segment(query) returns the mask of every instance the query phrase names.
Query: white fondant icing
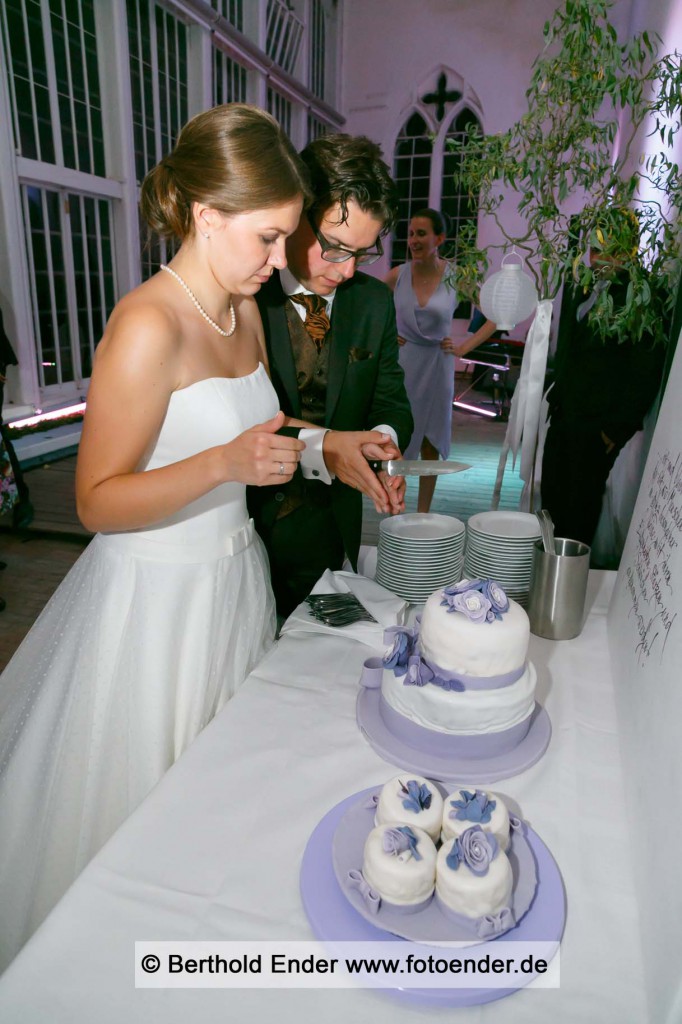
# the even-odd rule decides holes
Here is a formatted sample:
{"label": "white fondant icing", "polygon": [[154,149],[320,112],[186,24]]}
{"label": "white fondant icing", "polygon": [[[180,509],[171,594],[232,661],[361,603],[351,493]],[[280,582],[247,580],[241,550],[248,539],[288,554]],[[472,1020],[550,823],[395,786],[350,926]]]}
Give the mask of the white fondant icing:
{"label": "white fondant icing", "polygon": [[455,871],[447,865],[447,858],[455,841],[454,836],[440,848],[437,858],[436,892],[445,905],[456,912],[475,919],[487,914],[493,914],[510,905],[513,881],[511,865],[507,856],[501,849],[491,861],[486,875],[476,875],[462,862]]}
{"label": "white fondant icing", "polygon": [[420,725],[444,733],[462,735],[483,735],[503,731],[525,720],[533,712],[536,681],[535,667],[529,662],[522,676],[512,685],[494,690],[447,691],[431,683],[421,686],[405,684],[406,676],[397,677],[392,670],[384,670],[381,688],[382,696],[394,710]]}
{"label": "white fondant icing", "polygon": [[[463,790],[456,790],[444,799],[441,839],[445,842],[454,837],[458,837],[472,825],[477,824],[486,832],[492,833],[497,840],[502,850],[507,850],[510,839],[510,827],[509,816],[506,806],[498,795],[487,791],[483,791],[489,799],[495,802],[495,807],[491,814],[490,821],[486,823],[478,823],[468,820],[461,820],[449,815],[457,813],[458,808],[453,807],[453,801],[463,801]],[[467,792],[475,792],[475,787],[465,787]]]}
{"label": "white fondant icing", "polygon": [[[418,775],[406,773],[396,777],[384,785],[379,798],[375,819],[375,825],[396,823],[421,828],[436,842],[440,834],[443,816],[443,798],[432,782]],[[418,786],[425,785],[431,794],[431,802],[429,808],[422,808],[417,812],[402,805],[407,795],[400,786],[407,786],[407,782],[415,780]]]}
{"label": "white fondant icing", "polygon": [[441,605],[444,593],[439,590],[428,598],[422,614],[420,630],[420,644],[424,657],[451,673],[461,673],[476,677],[488,677],[506,674],[523,666],[526,660],[530,631],[529,619],[524,609],[512,599],[508,611],[491,623],[474,623],[462,612],[452,611]]}
{"label": "white fondant icing", "polygon": [[417,839],[417,850],[422,859],[418,860],[408,853],[396,855],[385,852],[383,846],[384,833],[392,826],[380,825],[370,832],[365,844],[362,871],[366,881],[381,897],[391,903],[402,905],[416,904],[426,900],[433,893],[435,879],[437,851],[433,841],[423,830],[410,826]]}

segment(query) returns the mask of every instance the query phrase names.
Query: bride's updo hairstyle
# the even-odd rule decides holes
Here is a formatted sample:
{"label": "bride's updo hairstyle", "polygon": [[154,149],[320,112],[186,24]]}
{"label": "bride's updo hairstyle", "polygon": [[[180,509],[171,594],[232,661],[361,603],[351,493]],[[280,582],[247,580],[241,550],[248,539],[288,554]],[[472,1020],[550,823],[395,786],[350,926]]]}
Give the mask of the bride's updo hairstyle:
{"label": "bride's updo hairstyle", "polygon": [[307,171],[287,136],[273,117],[257,107],[234,103],[214,107],[192,118],[182,129],[172,152],[147,174],[141,186],[140,210],[151,230],[166,238],[177,237],[184,240],[193,234],[192,203],[199,202],[228,215],[264,209],[285,204],[301,196],[306,204],[310,199]]}

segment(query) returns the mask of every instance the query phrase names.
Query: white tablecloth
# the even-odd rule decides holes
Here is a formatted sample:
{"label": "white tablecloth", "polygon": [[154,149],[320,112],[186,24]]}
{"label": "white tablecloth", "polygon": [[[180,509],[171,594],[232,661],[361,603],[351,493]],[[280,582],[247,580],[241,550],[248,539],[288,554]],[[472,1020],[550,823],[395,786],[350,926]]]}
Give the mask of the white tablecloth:
{"label": "white tablecloth", "polygon": [[253,939],[312,939],[299,894],[299,867],[307,839],[323,815],[345,796],[391,778],[398,770],[380,759],[360,734],[355,721],[356,682],[368,648],[351,640],[308,634],[284,636],[233,699],[94,860],[0,980],[0,1019],[6,1024],[134,1024],[224,1024],[230,1022],[401,1024],[426,1018],[511,1024],[648,1023],[613,695],[606,635],[606,613],[615,573],[591,573],[588,597],[590,612],[581,637],[559,644],[532,637],[530,654],[538,670],[540,697],[552,719],[553,735],[547,755],[529,771],[491,787],[513,800],[553,853],[565,882],[568,908],[559,990],[521,991],[501,1001],[465,1010],[417,1008],[370,990],[146,990],[134,988],[134,940]]}

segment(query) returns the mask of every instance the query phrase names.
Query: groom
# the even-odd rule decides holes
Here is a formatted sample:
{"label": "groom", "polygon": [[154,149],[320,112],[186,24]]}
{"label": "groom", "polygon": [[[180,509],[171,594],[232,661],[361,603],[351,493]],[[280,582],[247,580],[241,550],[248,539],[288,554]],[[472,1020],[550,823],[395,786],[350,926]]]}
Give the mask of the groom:
{"label": "groom", "polygon": [[324,136],[309,144],[300,154],[310,173],[314,202],[287,243],[287,268],[274,275],[256,296],[264,326],[271,376],[284,412],[318,427],[300,433],[307,446],[302,467],[288,485],[249,489],[249,509],[267,549],[279,615],[287,616],[308,593],[325,568],[340,569],[346,555],[356,569],[362,525],[361,491],[367,492],[381,511],[403,511],[404,480],[372,474],[366,458],[397,458],[411,436],[413,422],[400,368],[392,293],[382,282],[355,270],[378,260],[383,253],[380,236],[394,226],[398,194],[378,146],[366,138],[338,134]]}

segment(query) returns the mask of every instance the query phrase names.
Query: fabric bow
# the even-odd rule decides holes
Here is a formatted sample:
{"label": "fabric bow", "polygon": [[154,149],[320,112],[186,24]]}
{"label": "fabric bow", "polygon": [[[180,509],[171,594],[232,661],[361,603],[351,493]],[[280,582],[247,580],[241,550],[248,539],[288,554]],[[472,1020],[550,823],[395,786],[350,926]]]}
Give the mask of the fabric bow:
{"label": "fabric bow", "polygon": [[479,937],[483,939],[497,936],[510,929],[515,923],[513,912],[509,908],[504,907],[496,914],[485,915],[479,919],[476,926],[476,930]]}
{"label": "fabric bow", "polygon": [[361,896],[371,914],[377,914],[381,905],[381,897],[366,881],[360,870],[356,869],[352,869],[348,871],[347,878],[349,887],[357,890]]}

